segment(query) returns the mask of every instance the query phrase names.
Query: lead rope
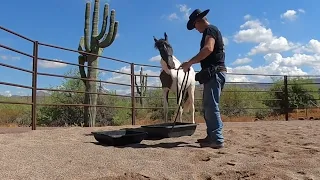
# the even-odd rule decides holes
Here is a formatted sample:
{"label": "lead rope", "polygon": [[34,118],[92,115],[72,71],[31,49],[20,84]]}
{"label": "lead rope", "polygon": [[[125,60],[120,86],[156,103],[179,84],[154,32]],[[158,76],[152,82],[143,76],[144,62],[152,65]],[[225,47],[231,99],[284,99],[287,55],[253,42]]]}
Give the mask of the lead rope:
{"label": "lead rope", "polygon": [[[189,71],[191,70],[187,71],[188,72],[184,74],[184,76],[181,87],[180,91],[177,95],[177,102],[179,102],[180,96],[181,98],[181,100],[178,106],[178,107],[175,119],[171,129],[170,132],[171,133],[174,127],[177,120],[177,118],[179,114],[179,110],[182,104],[183,99],[186,92],[185,92],[188,80],[189,75]],[[178,74],[179,68],[177,71],[177,81],[176,86],[177,84],[177,90],[178,88]],[[183,85],[183,84],[187,74],[188,74],[185,84],[184,89],[183,87],[182,89]],[[182,98],[181,96],[182,92],[184,92],[184,95],[183,93]],[[183,91],[182,90],[183,89]]]}

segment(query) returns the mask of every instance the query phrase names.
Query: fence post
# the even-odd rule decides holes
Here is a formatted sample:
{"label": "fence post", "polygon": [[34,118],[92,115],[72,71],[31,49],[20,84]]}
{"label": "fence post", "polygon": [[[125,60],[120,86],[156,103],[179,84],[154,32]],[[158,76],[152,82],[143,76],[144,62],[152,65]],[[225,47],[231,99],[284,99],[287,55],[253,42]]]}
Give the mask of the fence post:
{"label": "fence post", "polygon": [[135,125],[136,114],[135,111],[135,89],[134,91],[135,85],[135,80],[134,67],[134,63],[131,63],[131,98],[132,108],[131,106],[132,112],[132,125]]}
{"label": "fence post", "polygon": [[36,41],[34,42],[33,53],[33,66],[32,83],[32,130],[36,130],[36,120],[37,112],[36,114],[37,100],[37,75],[38,57],[38,41]]}
{"label": "fence post", "polygon": [[284,77],[284,88],[285,104],[285,120],[288,121],[289,119],[289,99],[288,95],[289,97],[288,92],[288,77],[286,74]]}

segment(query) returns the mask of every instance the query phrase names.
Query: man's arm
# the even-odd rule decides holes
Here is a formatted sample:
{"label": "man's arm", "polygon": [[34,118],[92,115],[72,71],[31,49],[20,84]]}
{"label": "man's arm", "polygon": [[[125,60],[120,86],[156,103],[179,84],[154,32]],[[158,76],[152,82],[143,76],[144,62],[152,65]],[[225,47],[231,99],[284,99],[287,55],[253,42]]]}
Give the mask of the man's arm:
{"label": "man's arm", "polygon": [[205,39],[205,44],[203,48],[202,48],[198,54],[188,61],[192,64],[194,64],[198,63],[205,58],[211,53],[213,52],[215,43],[215,39],[212,36],[208,35],[207,35]]}

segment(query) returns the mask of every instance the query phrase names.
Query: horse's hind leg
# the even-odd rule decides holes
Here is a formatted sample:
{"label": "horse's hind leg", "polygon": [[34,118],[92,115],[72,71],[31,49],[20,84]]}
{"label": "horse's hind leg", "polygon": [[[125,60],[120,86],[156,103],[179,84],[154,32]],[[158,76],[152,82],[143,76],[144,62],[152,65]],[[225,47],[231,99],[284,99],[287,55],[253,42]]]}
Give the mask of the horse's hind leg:
{"label": "horse's hind leg", "polygon": [[194,93],[195,87],[191,85],[192,86],[189,86],[186,90],[186,92],[188,96],[183,106],[183,111],[184,113],[186,112],[190,112],[191,110],[192,118],[192,122],[195,123],[195,116],[194,118],[195,114],[194,101]]}

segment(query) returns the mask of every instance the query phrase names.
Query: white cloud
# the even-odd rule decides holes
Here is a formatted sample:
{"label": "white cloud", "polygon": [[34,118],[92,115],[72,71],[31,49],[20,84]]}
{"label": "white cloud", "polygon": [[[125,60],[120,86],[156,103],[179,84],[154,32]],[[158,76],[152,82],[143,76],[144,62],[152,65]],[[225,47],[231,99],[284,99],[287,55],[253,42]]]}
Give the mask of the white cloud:
{"label": "white cloud", "polygon": [[161,56],[159,55],[152,57],[149,59],[149,61],[154,62],[160,62],[161,58]]}
{"label": "white cloud", "polygon": [[298,17],[298,12],[300,13],[304,13],[306,12],[302,9],[298,9],[297,11],[291,9],[289,10],[288,10],[280,15],[280,18],[283,19],[290,21],[295,21]]}
{"label": "white cloud", "polygon": [[272,32],[270,28],[266,28],[259,20],[249,20],[240,26],[241,31],[240,29],[234,36],[234,41],[238,43],[249,42],[254,43],[267,42],[272,40],[273,36]]}
{"label": "white cloud", "polygon": [[190,8],[185,4],[179,4],[175,6],[177,7],[179,12],[175,12],[170,14],[171,15],[166,16],[167,19],[171,21],[176,20],[185,20],[185,21],[189,19],[189,15],[190,15],[191,8]]}
{"label": "white cloud", "polygon": [[[242,66],[238,66],[234,68],[229,68],[228,66],[228,72],[232,73],[255,74],[263,74],[286,75],[307,75],[307,72],[304,72],[301,68],[297,67],[300,63],[300,65],[307,65],[307,63],[301,63],[299,62],[304,61],[299,59],[303,56],[307,61],[312,62],[315,60],[310,57],[305,57],[302,55],[297,54],[292,57],[284,57],[278,53],[271,53],[264,56],[265,61],[269,64],[262,66],[254,67],[247,65]],[[228,75],[227,77],[227,81],[232,82],[270,82],[271,78],[268,76],[261,76],[253,75],[255,76],[245,75]]]}
{"label": "white cloud", "polygon": [[320,42],[318,40],[312,39],[304,46],[300,46],[300,47],[295,49],[293,52],[297,53],[310,52],[308,53],[320,54]]}
{"label": "white cloud", "polygon": [[320,42],[318,41],[319,40],[311,39],[307,45],[306,47],[312,52],[318,54],[320,54]]}
{"label": "white cloud", "polygon": [[297,16],[297,12],[294,10],[287,10],[287,11],[279,16],[283,19],[284,19],[292,21],[296,20]]}
{"label": "white cloud", "polygon": [[[131,83],[131,76],[126,74],[112,73],[112,76],[109,78],[105,80],[109,82],[115,82],[117,83],[121,82],[121,84],[126,84],[130,85]],[[115,85],[111,84],[106,84],[105,87],[108,90],[116,90],[117,94],[130,94],[131,92],[130,86]],[[157,77],[148,77],[147,82],[147,86],[160,86],[160,79]],[[153,76],[158,76],[160,73],[160,69],[159,67],[158,71],[149,70],[151,69],[147,67],[143,67],[143,74],[145,74]],[[127,73],[131,74],[131,70],[130,66],[125,66],[117,70],[118,72]],[[140,73],[140,66],[136,66],[135,69],[135,74],[137,75],[141,74]],[[136,78],[139,86],[140,78],[139,76],[138,76]],[[135,90],[136,92],[136,88],[135,86]]]}
{"label": "white cloud", "polygon": [[267,54],[268,53],[275,53],[287,51],[292,50],[300,45],[289,41],[284,37],[282,36],[278,37],[273,35],[273,33],[271,29],[262,24],[260,20],[256,19],[257,20],[249,20],[240,26],[240,30],[234,35],[234,41],[238,43],[257,43],[259,44],[252,48],[248,54],[249,55],[253,55],[261,53]]}
{"label": "white cloud", "polygon": [[10,91],[3,91],[5,92],[0,92],[0,95],[7,97],[11,97],[12,95]]}
{"label": "white cloud", "polygon": [[[263,54],[264,62],[259,61],[260,65],[255,67],[248,65],[240,65],[241,64],[250,63],[249,57],[240,58],[233,62],[232,65],[239,65],[232,68],[228,66],[228,72],[244,74],[261,74],[292,75],[308,75],[316,73],[320,73],[320,43],[317,39],[312,39],[306,44],[302,46],[300,43],[295,43],[288,40],[282,36],[275,36],[270,28],[266,27],[260,20],[251,18],[241,25],[239,31],[234,36],[234,41],[238,43],[256,43],[256,45],[246,54],[250,56],[257,54]],[[227,81],[240,81],[244,82],[256,81],[254,82],[269,81],[273,80],[268,76],[263,76],[233,75],[228,75]],[[287,56],[280,54],[287,51]],[[302,10],[297,10],[300,12],[305,12]],[[292,55],[289,54],[291,50]]]}
{"label": "white cloud", "polygon": [[172,21],[173,20],[179,19],[178,15],[175,13],[173,13],[168,16],[168,20]]}
{"label": "white cloud", "polygon": [[244,20],[248,20],[251,19],[251,15],[249,14],[248,14],[244,16]]}
{"label": "white cloud", "polygon": [[269,54],[265,55],[265,59],[268,61],[270,61],[275,62],[281,66],[293,67],[300,66],[300,67],[303,66],[320,67],[320,55],[315,55],[297,54],[293,54],[293,56],[289,57],[283,57],[281,54],[277,53],[272,53],[274,54]]}
{"label": "white cloud", "polygon": [[178,7],[179,7],[179,11],[182,13],[185,20],[188,20],[189,18],[191,8],[188,8],[186,4],[179,4]]}
{"label": "white cloud", "polygon": [[4,55],[0,55],[0,59],[5,60],[19,60],[22,59],[18,56]]}
{"label": "white cloud", "polygon": [[273,53],[287,51],[297,47],[297,45],[291,42],[287,42],[289,41],[285,38],[281,36],[280,38],[274,37],[271,41],[263,42],[251,49],[248,55],[254,55],[260,53]]}
{"label": "white cloud", "polygon": [[[56,62],[49,61],[39,60],[38,63],[39,66],[43,68],[63,68],[67,66],[67,64]],[[61,61],[63,60],[53,59],[56,60]]]}
{"label": "white cloud", "polygon": [[237,65],[250,63],[252,60],[253,59],[247,58],[238,58],[240,59],[236,59],[232,64],[233,65]]}

